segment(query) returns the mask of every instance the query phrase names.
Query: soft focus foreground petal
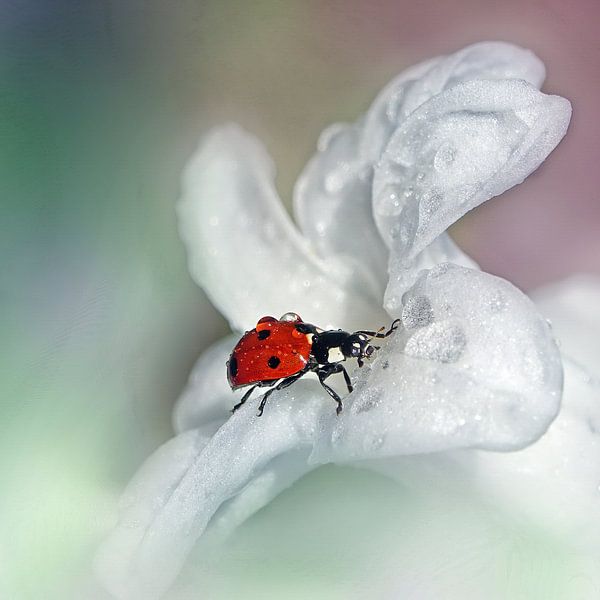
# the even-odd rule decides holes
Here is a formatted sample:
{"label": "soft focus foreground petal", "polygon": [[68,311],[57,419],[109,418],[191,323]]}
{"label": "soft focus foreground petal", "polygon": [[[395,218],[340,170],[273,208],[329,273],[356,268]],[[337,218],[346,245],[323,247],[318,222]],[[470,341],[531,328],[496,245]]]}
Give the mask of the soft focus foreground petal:
{"label": "soft focus foreground petal", "polygon": [[207,349],[200,357],[196,363],[189,377],[187,385],[175,405],[173,412],[173,423],[175,431],[179,433],[196,428],[212,421],[225,421],[230,415],[231,408],[240,400],[245,390],[232,391],[226,377],[226,362],[239,338],[239,334],[233,334],[220,340]]}
{"label": "soft focus foreground petal", "polygon": [[521,182],[540,165],[566,133],[571,113],[570,103],[564,98],[543,94],[522,80],[499,80],[495,81],[470,81],[458,84],[421,105],[394,133],[375,172],[373,186],[373,206],[375,219],[382,236],[391,247],[390,272],[392,288],[403,291],[411,285],[417,273],[412,261],[437,237],[469,210]]}
{"label": "soft focus foreground petal", "polygon": [[294,212],[302,232],[311,240],[319,255],[329,261],[352,262],[363,284],[380,296],[387,280],[386,271],[387,251],[374,224],[371,203],[371,187],[374,165],[379,161],[391,135],[415,109],[435,95],[462,81],[474,79],[522,79],[537,87],[541,85],[545,72],[543,63],[530,51],[502,42],[484,42],[469,46],[449,56],[431,59],[406,70],[388,84],[377,97],[363,118],[351,125],[335,124],[324,131],[319,142],[319,151],[308,163],[298,181],[294,196]]}
{"label": "soft focus foreground petal", "polygon": [[262,418],[256,417],[256,404],[250,402],[237,411],[216,433],[209,441],[195,431],[184,432],[164,446],[149,460],[135,480],[118,527],[107,541],[98,558],[96,572],[108,590],[118,598],[151,600],[160,597],[169,587],[179,572],[188,554],[215,514],[219,510],[212,528],[214,536],[224,535],[300,476],[311,469],[306,460],[315,432],[315,424],[325,407],[321,393],[311,382],[301,382],[272,399]]}
{"label": "soft focus foreground petal", "polygon": [[253,137],[232,125],[215,130],[207,136],[185,170],[182,195],[178,207],[180,232],[188,251],[189,266],[193,277],[205,290],[213,302],[226,317],[234,330],[242,331],[252,328],[261,316],[271,314],[277,317],[288,311],[298,312],[305,320],[322,326],[363,327],[374,317],[369,295],[358,285],[353,285],[351,268],[342,272],[338,263],[332,267],[314,256],[284,210],[274,187],[274,167],[263,146]]}
{"label": "soft focus foreground petal", "polygon": [[444,263],[421,275],[414,286],[401,298],[396,314],[401,315],[403,327],[392,336],[368,368],[356,372],[358,381],[340,417],[323,423],[322,434],[311,459],[317,462],[340,462],[356,459],[421,453],[469,447],[498,450],[515,450],[535,441],[543,434],[558,412],[562,388],[562,367],[560,357],[549,327],[528,298],[506,281],[482,272]]}
{"label": "soft focus foreground petal", "polygon": [[217,542],[226,538],[240,525],[304,475],[313,469],[314,465],[309,465],[307,460],[309,451],[306,449],[287,452],[271,460],[262,472],[257,475],[243,488],[239,494],[223,504],[216,513],[207,530],[206,534],[209,542]]}
{"label": "soft focus foreground petal", "polygon": [[139,577],[144,577],[144,573],[138,573],[134,558],[147,540],[148,532],[151,525],[164,508],[173,493],[211,438],[200,431],[188,431],[174,438],[162,446],[147,460],[126,489],[121,500],[119,522],[100,549],[95,561],[95,572],[105,587],[117,598],[143,598],[145,595],[136,595],[137,591],[135,580]]}

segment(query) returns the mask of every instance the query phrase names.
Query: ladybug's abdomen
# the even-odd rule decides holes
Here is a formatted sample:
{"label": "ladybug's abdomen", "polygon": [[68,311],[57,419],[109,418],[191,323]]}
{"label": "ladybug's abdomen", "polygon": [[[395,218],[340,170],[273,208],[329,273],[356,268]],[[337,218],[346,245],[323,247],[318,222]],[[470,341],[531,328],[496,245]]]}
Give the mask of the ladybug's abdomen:
{"label": "ladybug's abdomen", "polygon": [[257,328],[245,333],[234,349],[227,364],[227,372],[228,380],[232,389],[265,381],[271,381],[291,376],[301,371],[306,365],[309,359],[311,350],[311,337],[305,333],[299,332],[294,322],[273,321],[258,324]]}

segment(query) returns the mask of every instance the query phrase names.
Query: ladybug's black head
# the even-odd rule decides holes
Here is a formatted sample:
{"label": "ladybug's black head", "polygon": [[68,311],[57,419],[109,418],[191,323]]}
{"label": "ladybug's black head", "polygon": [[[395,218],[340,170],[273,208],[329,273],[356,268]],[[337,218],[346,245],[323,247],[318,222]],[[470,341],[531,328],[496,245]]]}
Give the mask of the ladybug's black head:
{"label": "ladybug's black head", "polygon": [[340,348],[346,358],[368,358],[375,350],[375,348],[369,344],[370,340],[370,337],[362,333],[355,333],[348,335],[341,345]]}

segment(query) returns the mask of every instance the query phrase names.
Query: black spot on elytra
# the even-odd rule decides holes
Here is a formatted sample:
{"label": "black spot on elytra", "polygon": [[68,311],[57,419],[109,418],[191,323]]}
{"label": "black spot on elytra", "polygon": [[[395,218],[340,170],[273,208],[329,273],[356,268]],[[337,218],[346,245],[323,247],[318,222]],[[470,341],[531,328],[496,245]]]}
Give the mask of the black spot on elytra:
{"label": "black spot on elytra", "polygon": [[280,363],[280,359],[279,358],[275,356],[271,356],[268,360],[267,362],[268,366],[272,369],[274,369],[278,367]]}
{"label": "black spot on elytra", "polygon": [[269,337],[271,333],[270,330],[266,330],[266,329],[258,332],[257,336],[259,340],[263,340],[268,338]]}
{"label": "black spot on elytra", "polygon": [[236,376],[238,372],[238,363],[236,358],[232,356],[229,361],[229,371],[232,377]]}

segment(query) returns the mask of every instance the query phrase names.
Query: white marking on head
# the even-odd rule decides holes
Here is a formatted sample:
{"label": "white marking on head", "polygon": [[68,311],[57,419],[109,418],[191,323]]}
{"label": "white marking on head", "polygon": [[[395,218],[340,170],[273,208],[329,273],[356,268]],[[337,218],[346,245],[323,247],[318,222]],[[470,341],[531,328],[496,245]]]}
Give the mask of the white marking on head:
{"label": "white marking on head", "polygon": [[339,347],[331,347],[328,351],[327,359],[329,363],[334,363],[341,362],[347,359],[341,351]]}

